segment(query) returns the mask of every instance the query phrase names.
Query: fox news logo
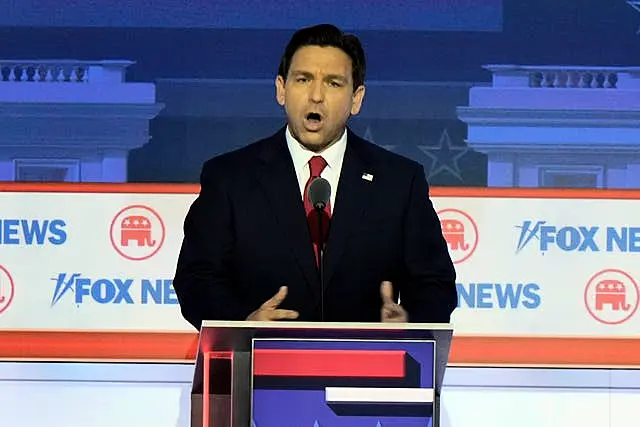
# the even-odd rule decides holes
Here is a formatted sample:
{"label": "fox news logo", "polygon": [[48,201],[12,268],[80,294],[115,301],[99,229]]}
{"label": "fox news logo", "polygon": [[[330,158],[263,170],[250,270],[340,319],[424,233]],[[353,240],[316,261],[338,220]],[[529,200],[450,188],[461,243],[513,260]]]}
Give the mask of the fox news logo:
{"label": "fox news logo", "polygon": [[545,221],[537,221],[525,220],[520,227],[520,233],[516,253],[520,252],[527,246],[536,246],[539,251],[544,253],[555,248],[564,252],[608,252],[635,253],[640,252],[640,227],[608,227],[577,225],[573,226],[569,225],[560,226],[549,224]]}
{"label": "fox news logo", "polygon": [[510,283],[474,282],[472,283],[457,283],[458,303],[458,308],[514,310],[521,309],[537,309],[542,305],[541,286],[535,283]]}
{"label": "fox news logo", "polygon": [[0,246],[7,246],[11,245],[20,246],[34,246],[53,245],[58,246],[66,243],[67,239],[66,222],[61,219],[39,219],[7,218],[0,218]]}
{"label": "fox news logo", "polygon": [[148,279],[138,280],[131,278],[99,278],[95,279],[83,276],[79,273],[70,274],[61,272],[57,277],[51,279],[56,283],[51,305],[56,305],[60,300],[71,292],[75,303],[79,305],[90,302],[104,305],[109,304],[162,304],[179,304],[170,279]]}

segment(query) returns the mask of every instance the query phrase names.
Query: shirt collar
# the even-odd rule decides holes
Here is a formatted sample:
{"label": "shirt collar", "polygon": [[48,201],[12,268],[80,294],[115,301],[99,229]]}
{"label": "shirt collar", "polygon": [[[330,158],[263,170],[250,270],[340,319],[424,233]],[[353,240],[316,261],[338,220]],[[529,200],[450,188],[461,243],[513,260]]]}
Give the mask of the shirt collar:
{"label": "shirt collar", "polygon": [[287,145],[293,160],[294,166],[296,171],[301,171],[313,156],[320,155],[324,158],[329,168],[335,170],[339,170],[342,164],[347,142],[347,133],[346,128],[339,140],[323,151],[318,153],[311,151],[298,142],[291,133],[289,126],[286,127],[286,137]]}

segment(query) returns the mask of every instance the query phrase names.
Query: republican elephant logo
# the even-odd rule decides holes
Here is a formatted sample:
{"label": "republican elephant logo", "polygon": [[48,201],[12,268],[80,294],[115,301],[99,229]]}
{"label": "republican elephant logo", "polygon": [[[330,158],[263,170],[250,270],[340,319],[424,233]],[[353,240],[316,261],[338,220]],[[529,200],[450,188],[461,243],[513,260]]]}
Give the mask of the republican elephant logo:
{"label": "republican elephant logo", "polygon": [[465,228],[464,224],[460,221],[456,219],[444,219],[440,221],[443,233],[444,238],[452,250],[461,250],[465,251],[469,249],[469,244],[465,240]]}
{"label": "republican elephant logo", "polygon": [[443,209],[437,212],[439,218],[442,231],[442,235],[448,247],[451,258],[454,264],[459,264],[470,258],[474,253],[477,247],[479,238],[478,227],[474,220],[468,213],[461,210],[448,208],[450,209]]}
{"label": "republican elephant logo", "polygon": [[585,306],[589,314],[597,321],[604,324],[613,325],[617,325],[625,322],[631,318],[636,312],[638,308],[640,292],[636,280],[628,273],[618,269],[607,269],[599,272],[591,277],[585,288],[584,297]]}
{"label": "republican elephant logo", "polygon": [[152,237],[152,228],[150,220],[146,216],[138,215],[132,215],[124,218],[121,223],[121,246],[129,246],[129,241],[134,241],[139,246],[146,246],[151,247],[155,246],[156,242]]}
{"label": "republican elephant logo", "polygon": [[150,258],[156,254],[161,248],[165,239],[165,225],[160,215],[155,210],[148,206],[140,205],[132,205],[124,208],[117,213],[112,221],[110,229],[110,237],[113,248],[123,257],[130,260],[139,261]]}
{"label": "republican elephant logo", "polygon": [[12,276],[6,268],[0,265],[0,314],[7,310],[11,304],[14,298],[15,288]]}
{"label": "republican elephant logo", "polygon": [[614,279],[603,279],[596,285],[595,298],[595,302],[596,310],[602,311],[604,306],[607,305],[612,309],[610,310],[619,311],[620,310],[627,311],[632,307],[626,300],[627,297],[626,292],[626,287],[622,281]]}

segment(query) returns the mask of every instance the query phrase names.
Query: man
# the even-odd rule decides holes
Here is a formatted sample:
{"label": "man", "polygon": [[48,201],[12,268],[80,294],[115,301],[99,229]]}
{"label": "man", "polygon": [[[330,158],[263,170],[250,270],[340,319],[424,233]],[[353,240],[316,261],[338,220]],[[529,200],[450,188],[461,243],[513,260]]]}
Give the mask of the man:
{"label": "man", "polygon": [[[201,192],[189,210],[184,223],[184,239],[173,284],[185,319],[199,329],[203,320],[271,320],[383,322],[448,322],[457,302],[454,270],[437,216],[430,201],[423,168],[420,164],[382,149],[356,136],[346,125],[350,116],[358,114],[364,97],[365,57],[359,40],[330,25],[319,25],[297,31],[285,49],[275,83],[277,101],[286,111],[288,125],[274,135],[205,162],[201,175]],[[332,188],[324,223],[328,228],[323,237],[316,225],[317,214],[310,205],[307,193],[309,182],[319,176],[326,179]],[[318,265],[322,246],[324,250],[322,276]]]}

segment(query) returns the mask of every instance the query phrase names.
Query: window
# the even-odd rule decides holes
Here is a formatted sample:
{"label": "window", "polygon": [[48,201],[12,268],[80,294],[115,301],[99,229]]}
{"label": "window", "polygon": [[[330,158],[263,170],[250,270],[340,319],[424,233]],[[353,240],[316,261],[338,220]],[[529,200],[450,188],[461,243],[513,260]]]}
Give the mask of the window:
{"label": "window", "polygon": [[540,167],[540,186],[550,188],[603,188],[603,171],[601,167],[587,166],[578,166],[574,167]]}
{"label": "window", "polygon": [[80,168],[79,161],[75,160],[57,159],[16,159],[14,162],[14,177],[15,181],[30,182],[78,182],[80,179]]}

